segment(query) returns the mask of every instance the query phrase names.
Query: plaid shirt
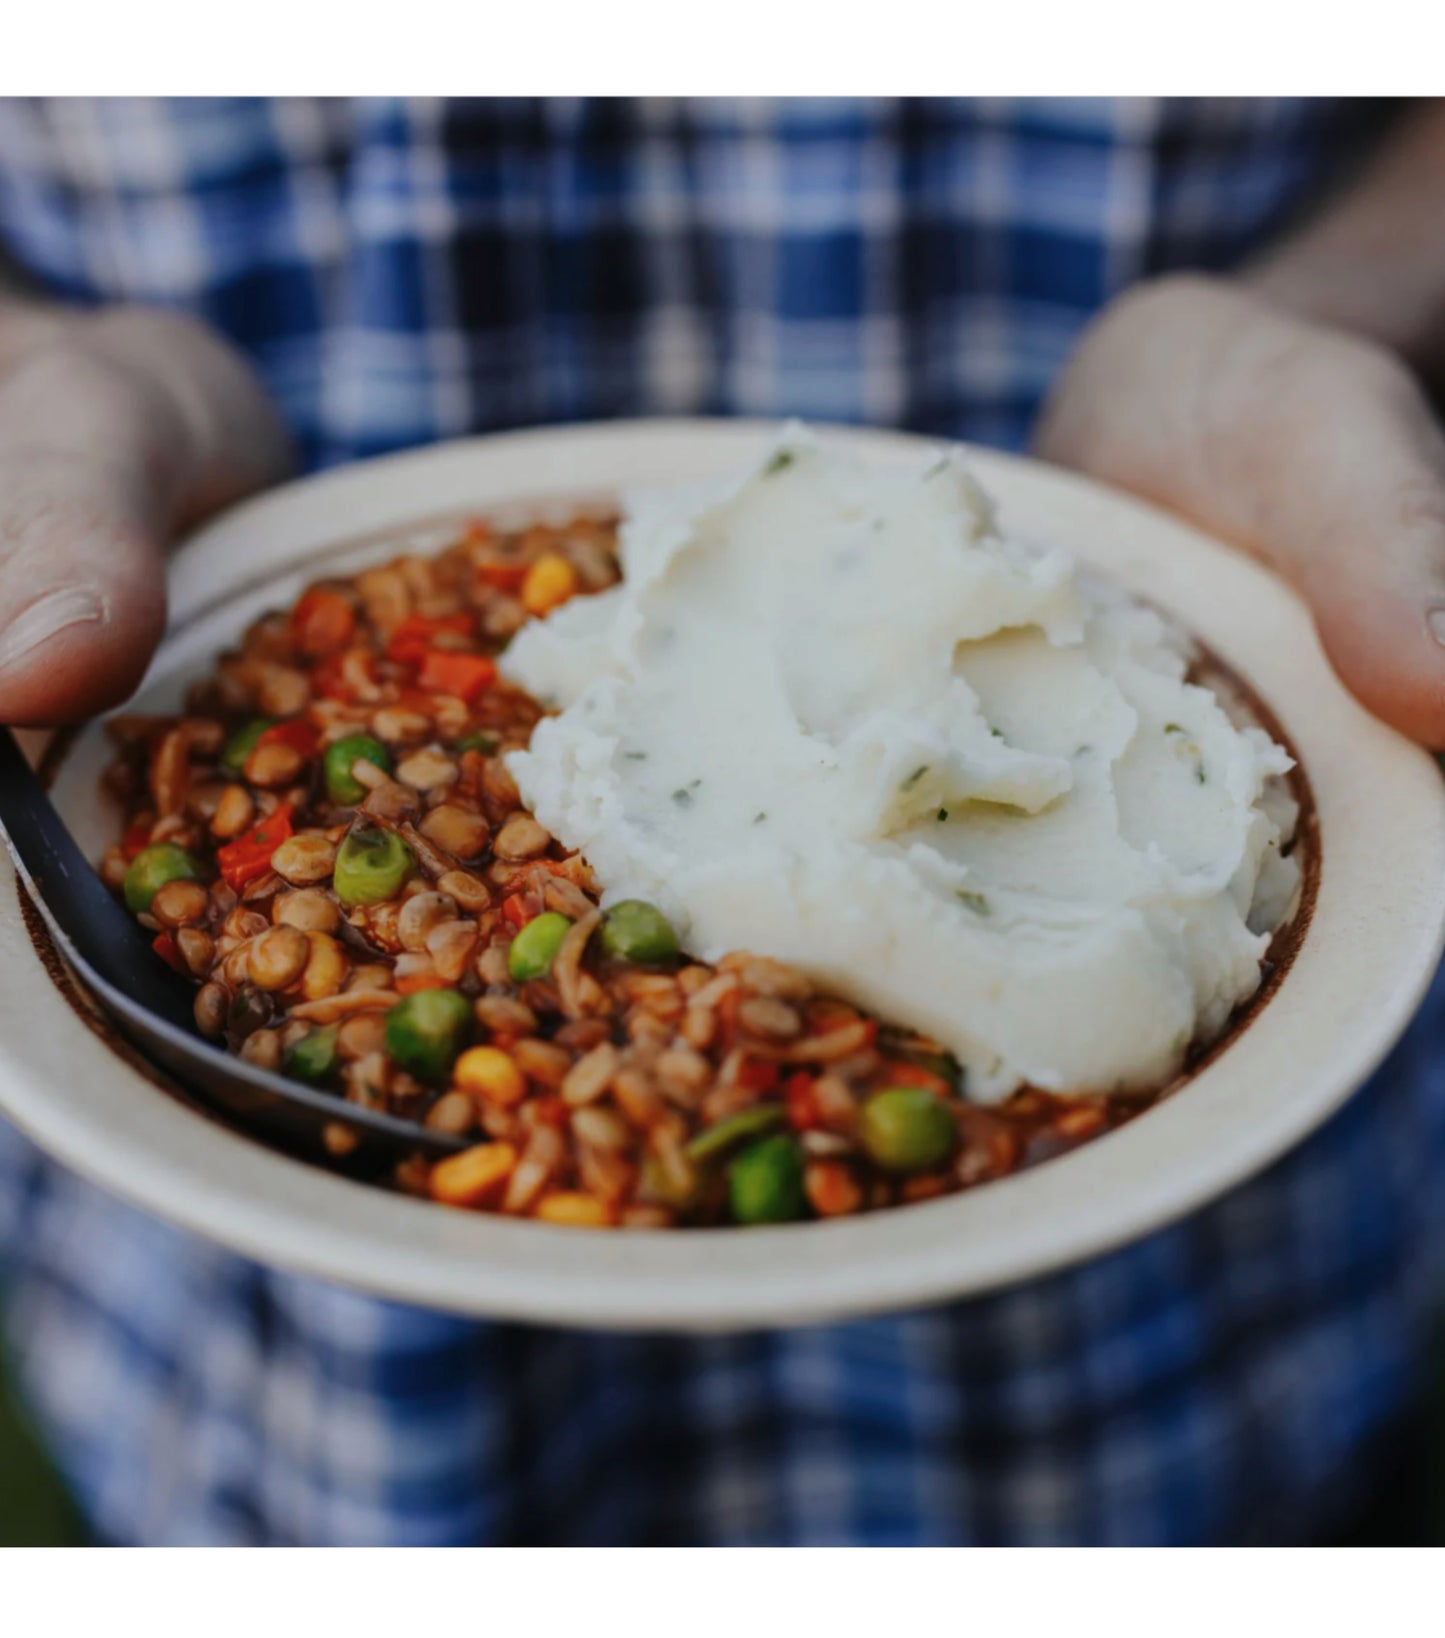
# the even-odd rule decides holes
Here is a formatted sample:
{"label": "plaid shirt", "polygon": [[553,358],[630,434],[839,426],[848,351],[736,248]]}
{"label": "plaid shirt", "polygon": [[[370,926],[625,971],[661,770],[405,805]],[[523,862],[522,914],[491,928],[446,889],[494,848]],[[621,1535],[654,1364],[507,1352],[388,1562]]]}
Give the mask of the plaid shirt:
{"label": "plaid shirt", "polygon": [[[1293,1540],[1336,1528],[1371,1478],[1370,1459],[1407,1402],[1444,1243],[1445,1084],[1438,1055],[1445,987],[1438,987],[1410,1034],[1366,1092],[1281,1165],[1190,1220],[1086,1266],[978,1301],[845,1326],[714,1339],[576,1334],[463,1320],[390,1305],[254,1266],[112,1201],[0,1128],[0,1220],[10,1342],[54,1448],[102,1540],[159,1542],[929,1542]],[[176,303],[206,316],[255,358],[314,465],[498,426],[640,413],[703,412],[854,418],[1016,446],[1083,322],[1131,280],[1180,265],[1226,267],[1273,231],[1368,138],[1377,111],[1323,103],[10,103],[0,103],[0,243],[44,284],[77,300]]]}

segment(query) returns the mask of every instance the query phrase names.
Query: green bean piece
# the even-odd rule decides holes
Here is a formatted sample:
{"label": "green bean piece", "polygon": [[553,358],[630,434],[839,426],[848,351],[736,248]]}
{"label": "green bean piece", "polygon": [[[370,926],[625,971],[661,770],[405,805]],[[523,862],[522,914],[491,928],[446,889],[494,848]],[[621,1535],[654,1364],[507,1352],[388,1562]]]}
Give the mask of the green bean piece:
{"label": "green bean piece", "polygon": [[925,1088],[895,1087],[878,1091],[865,1102],[859,1118],[859,1137],[865,1151],[879,1167],[890,1172],[910,1173],[942,1165],[952,1155],[958,1137],[954,1119],[944,1102]]}
{"label": "green bean piece", "polygon": [[338,851],[333,873],[333,888],[341,902],[349,907],[384,902],[396,894],[414,866],[412,851],[398,835],[379,827],[357,825],[347,834]]}
{"label": "green bean piece", "polygon": [[264,732],[273,725],[273,719],[257,718],[235,732],[227,742],[221,754],[220,764],[232,774],[241,774],[246,760]]}
{"label": "green bean piece", "polygon": [[428,989],[415,992],[399,1001],[385,1016],[385,1043],[392,1060],[402,1069],[426,1082],[439,1083],[449,1072],[468,1035],[473,1017],[472,1003],[458,991],[450,989]]}
{"label": "green bean piece", "polygon": [[337,1045],[339,1025],[331,1025],[316,1029],[296,1043],[286,1052],[283,1062],[284,1073],[290,1077],[312,1085],[319,1085],[329,1080],[336,1070],[339,1060]]}
{"label": "green bean piece", "polygon": [[509,951],[509,971],[514,981],[521,983],[546,976],[573,922],[558,912],[545,912],[535,917],[517,932]]}
{"label": "green bean piece", "polygon": [[367,789],[352,773],[353,764],[362,759],[389,773],[391,768],[390,754],[379,741],[368,735],[352,735],[335,742],[326,749],[323,760],[323,775],[327,791],[333,802],[350,807],[365,800]]}
{"label": "green bean piece", "polygon": [[688,1157],[697,1162],[707,1161],[744,1140],[761,1137],[774,1131],[786,1122],[786,1109],[782,1104],[757,1104],[709,1127],[695,1136],[686,1147]]}
{"label": "green bean piece", "polygon": [[132,860],[123,882],[123,895],[127,908],[137,914],[148,912],[156,892],[167,882],[178,879],[198,880],[201,874],[198,864],[186,850],[173,843],[157,843],[142,849]]}
{"label": "green bean piece", "polygon": [[749,1225],[794,1221],[806,1215],[807,1206],[803,1182],[804,1164],[801,1149],[792,1135],[779,1134],[765,1139],[744,1150],[732,1163],[728,1173],[729,1195],[733,1216],[739,1224]]}
{"label": "green bean piece", "polygon": [[468,734],[458,742],[455,748],[460,753],[470,750],[474,750],[489,756],[497,751],[500,741],[497,734],[479,731]]}
{"label": "green bean piece", "polygon": [[675,960],[680,952],[677,937],[672,925],[655,906],[640,900],[624,900],[606,910],[598,936],[604,950],[615,959],[641,965],[661,964]]}

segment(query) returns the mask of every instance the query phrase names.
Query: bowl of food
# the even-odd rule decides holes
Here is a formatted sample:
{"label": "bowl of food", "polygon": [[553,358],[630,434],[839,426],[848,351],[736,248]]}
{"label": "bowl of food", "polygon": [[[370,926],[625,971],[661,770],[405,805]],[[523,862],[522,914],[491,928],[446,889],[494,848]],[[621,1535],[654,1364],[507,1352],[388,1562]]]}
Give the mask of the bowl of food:
{"label": "bowl of food", "polygon": [[[231,1052],[335,1097],[337,1115],[315,1160],[282,1154],[231,1127],[119,1041],[61,964],[19,887],[4,884],[0,1103],[57,1157],[122,1195],[247,1254],[399,1298],[482,1314],[579,1324],[713,1328],[792,1323],[958,1296],[1061,1267],[1168,1221],[1261,1168],[1340,1105],[1403,1029],[1438,959],[1445,916],[1445,805],[1434,761],[1368,716],[1334,680],[1299,602],[1261,567],[1138,502],[1019,458],[871,432],[664,421],[510,434],[388,458],[302,481],[234,510],[184,545],[173,564],[171,627],[139,696],[120,714],[37,748],[56,803],[104,877],[195,991],[198,1031]],[[455,1140],[455,1154],[374,1163],[347,1111],[377,1109]]]}

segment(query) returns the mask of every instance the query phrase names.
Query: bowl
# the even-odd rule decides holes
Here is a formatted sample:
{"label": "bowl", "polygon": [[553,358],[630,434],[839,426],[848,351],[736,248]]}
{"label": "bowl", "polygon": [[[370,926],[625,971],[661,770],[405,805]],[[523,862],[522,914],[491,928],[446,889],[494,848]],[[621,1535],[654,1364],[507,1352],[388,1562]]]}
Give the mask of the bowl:
{"label": "bowl", "polygon": [[[1077,476],[1018,457],[967,451],[1012,534],[1065,547],[1179,619],[1265,702],[1300,758],[1313,792],[1318,848],[1314,910],[1282,982],[1183,1087],[1116,1132],[1032,1170],[941,1200],[844,1220],[749,1229],[595,1232],[454,1211],[345,1178],[282,1156],[222,1124],[113,1038],[59,964],[8,865],[0,866],[0,1109],[56,1159],[124,1199],[257,1260],[405,1301],[476,1315],[591,1327],[719,1330],[802,1324],[953,1298],[1032,1278],[1112,1248],[1189,1212],[1261,1169],[1326,1119],[1366,1078],[1408,1022],[1438,962],[1445,930],[1445,791],[1434,759],[1368,715],[1333,676],[1303,604],[1265,568],[1163,513]],[[538,515],[611,499],[625,487],[685,480],[742,466],[775,429],[746,421],[643,421],[520,432],[446,444],[309,477],[233,509],[189,540],[172,561],[170,628],[133,709],[168,709],[261,609],[290,601],[317,574],[347,572],[395,553],[400,539],[423,551],[441,546],[458,517],[479,511]],[[55,754],[54,797],[89,854],[98,858],[116,823],[96,786],[109,749],[94,723]],[[899,434],[829,428],[824,439],[871,462],[917,461],[919,440]]]}

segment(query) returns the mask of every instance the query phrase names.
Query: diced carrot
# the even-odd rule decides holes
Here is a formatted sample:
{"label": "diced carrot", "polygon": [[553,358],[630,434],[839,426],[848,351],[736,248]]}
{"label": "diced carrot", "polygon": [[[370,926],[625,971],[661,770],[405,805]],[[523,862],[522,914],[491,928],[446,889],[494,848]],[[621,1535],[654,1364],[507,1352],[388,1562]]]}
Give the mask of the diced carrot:
{"label": "diced carrot", "polygon": [[529,565],[525,563],[512,563],[493,560],[479,565],[477,570],[478,578],[485,584],[509,594],[515,594],[520,588],[527,574]]}
{"label": "diced carrot", "polygon": [[237,892],[269,871],[271,856],[279,845],[293,834],[292,809],[284,804],[256,826],[245,832],[233,842],[217,850],[217,860],[223,876],[229,886]]}
{"label": "diced carrot", "polygon": [[926,1089],[944,1097],[951,1096],[953,1089],[946,1078],[918,1064],[904,1060],[892,1060],[884,1063],[881,1073],[882,1083],[890,1086],[911,1087]]}
{"label": "diced carrot", "polygon": [[387,645],[387,658],[401,664],[419,665],[437,636],[446,633],[469,638],[474,632],[474,619],[470,613],[460,612],[453,615],[430,618],[414,614],[408,616],[395,628]]}
{"label": "diced carrot", "polygon": [[470,704],[496,680],[497,669],[493,660],[485,656],[429,648],[421,658],[418,682],[423,688],[456,697]]}
{"label": "diced carrot", "polygon": [[292,611],[291,620],[292,637],[297,648],[306,656],[317,657],[342,649],[350,640],[355,628],[355,613],[349,600],[339,592],[325,588],[314,588],[303,595]]}
{"label": "diced carrot", "polygon": [[785,1084],[785,1098],[789,1123],[796,1130],[802,1131],[817,1128],[823,1124],[822,1115],[815,1093],[815,1079],[805,1071],[799,1071],[789,1076]]}
{"label": "diced carrot", "polygon": [[274,725],[264,730],[256,741],[257,745],[272,744],[284,744],[295,750],[305,759],[313,757],[319,745],[319,731],[309,722],[301,718],[294,718]]}
{"label": "diced carrot", "polygon": [[503,916],[515,929],[519,930],[524,927],[540,912],[541,904],[537,896],[529,893],[520,893],[509,896],[501,906]]}
{"label": "diced carrot", "polygon": [[313,694],[331,701],[348,701],[353,697],[355,690],[347,675],[348,670],[360,669],[370,683],[375,681],[372,668],[374,663],[371,654],[366,649],[344,649],[324,656],[314,668],[311,675]]}
{"label": "diced carrot", "polygon": [[777,1063],[764,1058],[745,1056],[738,1070],[737,1084],[753,1091],[770,1092],[776,1089],[780,1080],[780,1072]]}

